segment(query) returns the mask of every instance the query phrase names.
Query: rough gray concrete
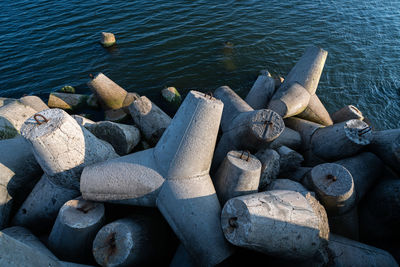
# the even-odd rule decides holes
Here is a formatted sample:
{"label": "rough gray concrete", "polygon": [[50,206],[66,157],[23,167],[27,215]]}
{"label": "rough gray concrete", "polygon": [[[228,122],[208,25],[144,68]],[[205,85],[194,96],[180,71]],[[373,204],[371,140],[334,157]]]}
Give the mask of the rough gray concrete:
{"label": "rough gray concrete", "polygon": [[21,128],[25,121],[26,120],[37,112],[37,111],[28,105],[23,104],[19,101],[14,101],[4,106],[0,107],[0,139],[9,139],[14,137],[20,134]]}
{"label": "rough gray concrete", "polygon": [[57,185],[48,179],[46,175],[43,176],[35,186],[27,198],[14,216],[12,221],[12,225],[18,225],[26,227],[35,232],[39,232],[50,228],[57,216],[59,210],[65,202],[74,198],[80,194],[79,191],[71,189],[67,189]]}
{"label": "rough gray concrete", "polygon": [[279,160],[280,162],[280,169],[279,176],[283,176],[288,175],[292,172],[294,171],[301,166],[301,164],[304,160],[303,156],[297,152],[285,146],[282,146],[277,149],[277,151],[280,156]]}
{"label": "rough gray concrete", "polygon": [[343,122],[348,120],[355,119],[363,120],[364,118],[363,114],[362,113],[358,108],[353,105],[347,105],[342,108],[331,115],[331,117],[334,123],[336,123]]}
{"label": "rough gray concrete", "polygon": [[248,104],[254,109],[262,109],[267,107],[275,91],[275,81],[267,70],[261,70],[258,77],[249,92],[244,100]]}
{"label": "rough gray concrete", "polygon": [[399,174],[400,174],[400,129],[390,129],[392,130],[374,131],[373,136],[371,143],[368,148],[371,151],[381,158],[386,164]]}
{"label": "rough gray concrete", "polygon": [[266,191],[277,190],[286,190],[298,192],[305,196],[309,193],[312,193],[301,184],[292,180],[288,179],[277,179],[267,186]]}
{"label": "rough gray concrete", "polygon": [[[299,167],[294,171],[289,173],[287,177],[287,178],[296,182],[302,183],[302,182],[304,178],[312,169],[311,167]],[[284,178],[283,176],[282,178]]]}
{"label": "rough gray concrete", "polygon": [[227,155],[222,163],[213,177],[213,181],[217,195],[222,206],[225,202],[234,197],[258,192],[262,164],[256,157],[245,151],[230,151]]}
{"label": "rough gray concrete", "polygon": [[365,122],[358,120],[351,120],[318,129],[311,137],[311,149],[314,154],[319,157],[326,160],[336,160],[354,155],[359,152],[362,148],[370,143],[372,139],[372,133],[370,128]]}
{"label": "rough gray concrete", "polygon": [[71,117],[72,117],[76,120],[79,125],[84,127],[88,126],[92,124],[93,124],[97,123],[89,119],[79,115],[71,115]]}
{"label": "rough gray concrete", "polygon": [[37,161],[49,178],[55,183],[64,187],[79,190],[79,182],[81,173],[84,167],[91,164],[119,156],[115,152],[111,145],[97,138],[87,130],[79,125],[73,118],[64,111],[60,109],[48,109],[38,113],[48,120],[46,123],[42,117],[36,117],[40,121],[40,124],[32,117],[26,120],[21,130],[22,136],[26,138],[32,146],[33,152]]}
{"label": "rough gray concrete", "polygon": [[171,122],[171,118],[156,105],[152,102],[145,96],[141,96],[141,97],[137,99],[129,106],[129,110],[132,117],[135,123],[139,128],[148,142],[149,142],[153,145],[155,145],[161,137],[166,128],[168,127]]}
{"label": "rough gray concrete", "polygon": [[73,111],[86,105],[89,98],[89,95],[76,94],[64,93],[57,92],[53,92],[49,94],[48,106],[51,108],[59,108],[65,110]]}
{"label": "rough gray concrete", "polygon": [[280,147],[281,146],[286,146],[292,149],[296,150],[300,148],[302,144],[302,141],[301,136],[297,131],[290,129],[292,128],[285,127],[281,134],[274,140],[266,146],[272,149],[276,149]]}
{"label": "rough gray concrete", "polygon": [[328,238],[329,230],[326,214],[322,206],[309,194],[305,196],[298,192],[285,190],[273,190],[234,198],[228,201],[225,205],[222,212],[221,219],[222,228],[228,241],[235,245],[258,251],[263,253],[288,259],[295,259],[300,260],[310,258],[320,249],[325,246]]}
{"label": "rough gray concrete", "polygon": [[307,107],[304,111],[297,115],[299,117],[303,119],[318,123],[327,126],[334,124],[328,112],[325,107],[316,94],[310,96],[309,102]]}
{"label": "rough gray concrete", "polygon": [[285,125],[290,128],[294,130],[300,134],[302,142],[301,147],[301,151],[306,151],[310,149],[311,139],[312,136],[315,132],[317,130],[324,127],[323,125],[308,121],[300,118],[292,117],[290,118],[286,118],[284,121]]}
{"label": "rough gray concrete", "polygon": [[278,153],[274,150],[272,149],[260,149],[255,155],[260,161],[262,166],[261,167],[261,173],[259,185],[259,190],[264,190],[272,181],[276,179],[279,173],[280,167],[280,157]]}
{"label": "rough gray concrete", "polygon": [[0,97],[0,107],[1,107],[10,103],[14,101],[16,101],[16,99],[10,98],[8,98]]}
{"label": "rough gray concrete", "polygon": [[22,104],[27,105],[31,107],[38,112],[42,111],[49,108],[42,100],[42,99],[36,96],[23,96],[25,97],[21,97],[19,100]]}

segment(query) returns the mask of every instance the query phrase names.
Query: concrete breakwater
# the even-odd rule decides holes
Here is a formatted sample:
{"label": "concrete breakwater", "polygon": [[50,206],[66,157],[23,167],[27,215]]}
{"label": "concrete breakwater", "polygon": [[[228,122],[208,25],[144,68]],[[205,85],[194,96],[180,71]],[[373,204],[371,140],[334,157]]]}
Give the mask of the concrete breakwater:
{"label": "concrete breakwater", "polygon": [[299,265],[304,266],[398,266],[400,245],[399,187],[400,175],[400,129],[376,131],[363,120],[362,112],[353,106],[339,107],[337,112],[329,114],[316,94],[319,81],[328,52],[312,45],[305,52],[284,80],[271,77],[267,71],[262,71],[244,101],[227,85],[215,90],[214,94],[190,91],[181,103],[174,117],[170,117],[145,96],[129,93],[102,73],[92,76],[87,84],[93,92],[92,100],[104,110],[106,121],[93,121],[77,114],[72,116],[62,109],[74,113],[72,106],[87,105],[89,97],[73,97],[69,94],[54,94],[47,106],[40,98],[31,96],[18,99],[2,99],[0,103],[0,183],[0,266],[77,266],[81,264],[107,266],[147,266],[151,265],[190,266],[252,266],[258,261],[277,266]]}

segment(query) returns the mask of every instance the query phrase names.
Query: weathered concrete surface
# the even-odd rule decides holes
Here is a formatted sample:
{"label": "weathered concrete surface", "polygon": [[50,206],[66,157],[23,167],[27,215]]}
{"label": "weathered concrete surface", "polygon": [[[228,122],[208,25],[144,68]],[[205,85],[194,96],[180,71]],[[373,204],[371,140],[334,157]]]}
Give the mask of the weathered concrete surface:
{"label": "weathered concrete surface", "polygon": [[305,196],[309,193],[312,193],[301,184],[292,180],[288,179],[277,179],[272,182],[272,183],[268,185],[267,190],[267,191],[276,190],[286,190],[298,192]]}
{"label": "weathered concrete surface", "polygon": [[88,95],[76,94],[54,92],[49,94],[48,106],[51,108],[59,108],[65,110],[75,110],[87,104],[89,97]]}
{"label": "weathered concrete surface", "polygon": [[364,244],[336,235],[331,234],[329,239],[329,243],[328,248],[330,252],[330,257],[332,266],[375,266],[390,267],[394,267],[398,266],[398,265],[392,255],[391,255],[386,251]]}
{"label": "weathered concrete surface", "polygon": [[329,215],[343,214],[353,208],[356,202],[356,194],[354,188],[354,184],[352,175],[346,168],[341,165],[333,163],[324,163],[326,164],[321,164],[313,168],[308,177],[310,184],[327,211]]}
{"label": "weathered concrete surface", "polygon": [[84,127],[88,126],[92,124],[93,124],[97,123],[89,119],[79,115],[71,115],[71,117],[72,117],[76,120],[79,125]]}
{"label": "weathered concrete surface", "polygon": [[[289,173],[287,177],[287,178],[296,182],[302,183],[302,182],[304,178],[312,169],[311,167],[299,167],[294,171]],[[284,178],[286,177],[282,177],[280,178]]]}
{"label": "weathered concrete surface", "polygon": [[368,148],[371,151],[381,158],[386,164],[399,174],[400,174],[400,129],[390,129],[392,130],[376,131],[373,132],[373,137],[371,143]]}
{"label": "weathered concrete surface", "polygon": [[347,105],[342,108],[331,115],[331,117],[334,123],[336,123],[343,122],[348,120],[355,119],[363,120],[364,118],[363,114],[362,113],[358,108],[353,105]]}
{"label": "weathered concrete surface", "polygon": [[279,153],[272,149],[260,149],[255,155],[260,161],[262,166],[261,167],[261,173],[259,185],[259,190],[264,190],[270,183],[276,179],[279,173],[280,167],[280,158]]}
{"label": "weathered concrete surface", "polygon": [[303,119],[318,123],[327,126],[334,124],[328,112],[325,107],[316,94],[310,96],[309,102],[307,107],[304,111],[297,115],[299,117]]}
{"label": "weathered concrete surface", "polygon": [[19,208],[12,221],[12,225],[18,225],[26,227],[35,232],[39,232],[50,228],[57,216],[59,210],[65,202],[74,198],[80,194],[79,191],[71,189],[67,189],[57,185],[48,179],[46,175],[43,176],[35,186],[20,208]]}
{"label": "weathered concrete surface", "polygon": [[162,97],[169,103],[174,104],[172,105],[178,106],[181,104],[182,100],[181,96],[177,89],[174,87],[166,87],[168,88],[164,88],[161,92]]}
{"label": "weathered concrete surface", "polygon": [[294,171],[301,166],[301,164],[304,160],[303,156],[297,152],[285,146],[282,146],[277,149],[277,151],[280,156],[279,161],[280,159],[280,170],[279,175],[282,176],[288,175],[292,172]]}
{"label": "weathered concrete surface", "polygon": [[25,97],[21,97],[19,100],[22,104],[27,105],[31,107],[38,112],[42,111],[49,108],[42,100],[42,99],[36,96],[23,96]]}
{"label": "weathered concrete surface", "polygon": [[70,200],[63,205],[59,211],[57,218],[50,233],[48,241],[49,248],[61,259],[76,262],[84,262],[90,259],[90,255],[92,247],[92,243],[97,233],[105,222],[105,212],[104,205],[101,203],[88,201],[79,198],[77,199]]}
{"label": "weathered concrete surface", "polygon": [[214,176],[213,181],[217,195],[222,205],[230,199],[234,197],[258,192],[261,170],[262,165],[259,160],[248,152],[242,151],[230,151],[227,155]]}
{"label": "weathered concrete surface", "polygon": [[318,129],[311,137],[311,149],[313,154],[326,160],[335,160],[354,155],[359,152],[362,148],[370,143],[372,139],[372,135],[370,127],[365,122],[358,120],[351,120],[340,123],[330,126]]}
{"label": "weathered concrete surface", "polygon": [[168,244],[166,239],[165,228],[163,224],[159,219],[155,217],[139,215],[136,215],[118,220],[104,226],[97,234],[93,243],[93,254],[96,262],[102,266],[152,266],[160,261],[164,255]]}
{"label": "weathered concrete surface", "polygon": [[335,162],[345,167],[351,174],[353,178],[355,191],[357,196],[357,201],[361,200],[364,196],[369,190],[376,180],[380,179],[384,167],[382,161],[376,156],[372,153],[368,152],[363,152],[354,157],[346,158],[340,160]]}
{"label": "weathered concrete surface", "polygon": [[290,129],[292,128],[285,127],[281,134],[274,140],[266,146],[272,149],[276,149],[280,147],[281,146],[286,146],[292,149],[296,150],[300,148],[302,144],[302,141],[301,136],[297,131]]}
{"label": "weathered concrete surface", "polygon": [[140,141],[140,131],[135,126],[107,121],[101,121],[93,124],[86,123],[85,128],[98,138],[107,142],[111,144],[116,152],[120,155],[125,155],[131,152],[134,148]]}
{"label": "weathered concrete surface", "polygon": [[116,43],[116,39],[114,34],[109,32],[103,32],[102,31],[101,36],[102,34],[100,43],[105,47],[109,47],[115,44]]}
{"label": "weathered concrete surface", "polygon": [[143,134],[146,139],[153,145],[155,145],[161,137],[166,128],[168,127],[171,122],[171,118],[156,105],[152,102],[146,97],[142,96],[134,101],[129,107],[129,110],[135,123],[139,128]]}
{"label": "weathered concrete surface", "polygon": [[275,91],[275,81],[267,70],[261,70],[258,77],[249,92],[244,100],[255,110],[259,109],[263,109],[267,107]]}
{"label": "weathered concrete surface", "polygon": [[312,257],[317,251],[325,246],[329,233],[329,228],[326,213],[322,206],[309,194],[305,196],[298,192],[285,190],[274,190],[233,198],[226,203],[223,209],[221,217],[221,223],[225,236],[232,244],[261,252],[267,254],[289,259],[306,259]]}
{"label": "weathered concrete surface", "polygon": [[308,121],[300,118],[292,117],[290,118],[286,118],[284,121],[285,125],[290,128],[294,130],[300,134],[302,142],[301,149],[302,151],[306,151],[310,149],[311,139],[312,136],[315,132],[317,130],[324,127],[323,125]]}
{"label": "weathered concrete surface", "polygon": [[21,130],[21,134],[28,140],[32,147],[36,159],[48,177],[55,183],[64,187],[79,190],[79,182],[81,173],[84,167],[91,164],[119,156],[115,152],[111,145],[97,138],[87,130],[79,125],[75,120],[64,111],[60,109],[49,109],[38,113],[49,121],[45,122],[42,117],[37,117],[39,121],[43,121],[39,123],[32,117],[26,120]]}
{"label": "weathered concrete surface", "polygon": [[20,133],[21,128],[25,121],[27,119],[36,113],[37,111],[31,107],[27,105],[23,104],[19,101],[14,101],[4,106],[0,107],[0,139],[8,139],[12,138],[16,136]]}
{"label": "weathered concrete surface", "polygon": [[0,97],[0,107],[1,107],[10,103],[14,101],[16,101],[16,99],[10,98],[8,98]]}
{"label": "weathered concrete surface", "polygon": [[5,140],[0,140],[0,222],[0,229],[4,228],[8,222],[11,210],[13,208],[19,207],[31,191],[43,172],[42,171],[33,154],[30,146],[20,135],[14,138]]}

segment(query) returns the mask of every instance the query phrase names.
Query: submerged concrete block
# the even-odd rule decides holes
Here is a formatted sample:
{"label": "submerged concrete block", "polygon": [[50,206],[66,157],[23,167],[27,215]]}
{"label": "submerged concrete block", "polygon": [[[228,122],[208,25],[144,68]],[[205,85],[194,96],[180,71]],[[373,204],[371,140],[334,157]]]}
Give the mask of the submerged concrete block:
{"label": "submerged concrete block", "polygon": [[303,119],[318,123],[327,126],[334,124],[328,112],[325,107],[316,94],[313,95],[311,95],[308,104],[307,108],[304,111],[297,115],[299,117]]}
{"label": "submerged concrete block", "polygon": [[115,44],[116,43],[116,39],[114,34],[109,32],[103,32],[102,31],[101,36],[102,34],[100,43],[105,47],[109,47]]}
{"label": "submerged concrete block", "polygon": [[270,183],[276,179],[279,173],[280,169],[280,157],[278,153],[274,150],[272,149],[260,149],[255,155],[260,161],[262,165],[261,168],[261,175],[259,185],[259,190],[264,190]]}
{"label": "submerged concrete block", "polygon": [[171,118],[156,105],[146,97],[142,96],[134,101],[129,107],[129,110],[135,123],[139,128],[143,134],[146,139],[153,145],[155,145],[161,137],[165,130],[171,122]]}
{"label": "submerged concrete block", "polygon": [[261,170],[262,165],[259,160],[248,152],[242,151],[230,151],[227,155],[214,176],[213,179],[214,186],[221,204],[223,205],[225,202],[234,197],[258,192]]}
{"label": "submerged concrete block", "polygon": [[371,151],[381,158],[386,164],[399,174],[400,174],[400,129],[390,129],[392,130],[376,131],[373,132],[373,137],[371,143],[368,148]]}
{"label": "submerged concrete block", "polygon": [[266,108],[272,97],[275,91],[275,81],[267,70],[261,70],[257,79],[244,100],[255,110],[260,109]]}
{"label": "submerged concrete block", "polygon": [[303,195],[299,192],[284,190],[273,190],[234,198],[228,201],[225,205],[222,211],[221,220],[222,227],[226,238],[234,245],[258,251],[266,254],[289,259],[295,259],[300,260],[310,258],[320,249],[326,246],[329,233],[329,227],[325,211],[321,205],[309,194]]}
{"label": "submerged concrete block", "polygon": [[0,107],[0,139],[9,139],[14,137],[20,134],[21,127],[27,119],[36,113],[37,111],[28,105],[23,104],[19,101],[14,101],[4,106]]}
{"label": "submerged concrete block", "polygon": [[313,154],[326,160],[336,160],[342,158],[351,156],[357,153],[365,146],[371,142],[372,136],[371,128],[364,122],[359,120],[351,120],[340,123],[330,126],[318,129],[311,137],[311,149]]}
{"label": "submerged concrete block", "polygon": [[12,221],[12,225],[19,225],[30,229],[36,232],[45,231],[50,228],[57,216],[59,210],[65,202],[77,197],[80,194],[78,190],[68,189],[55,184],[46,177],[44,174],[35,186],[20,208],[19,208]]}
{"label": "submerged concrete block", "polygon": [[146,150],[117,159],[86,167],[81,175],[81,190],[83,198],[95,200],[115,200],[134,203],[140,205],[147,204],[152,205],[157,198],[156,204],[192,258],[200,265],[215,265],[231,255],[232,251],[224,239],[220,224],[220,216],[221,208],[209,174],[210,165],[216,141],[223,105],[220,101],[196,91],[191,91],[183,102],[171,123],[166,130],[154,149]]}
{"label": "submerged concrete block", "polygon": [[140,131],[135,126],[107,121],[101,121],[92,124],[86,123],[85,128],[98,138],[107,142],[111,144],[116,152],[120,155],[125,155],[131,152],[136,145],[140,142]]}
{"label": "submerged concrete block", "polygon": [[362,113],[358,108],[353,105],[347,105],[342,108],[331,115],[331,117],[334,123],[336,123],[343,122],[348,120],[355,119],[363,120],[364,118],[363,114]]}
{"label": "submerged concrete block", "polygon": [[21,130],[22,135],[28,140],[31,145],[36,159],[48,177],[55,183],[65,187],[79,190],[79,180],[81,172],[86,165],[90,165],[94,163],[118,156],[110,144],[98,139],[86,129],[78,125],[76,121],[64,111],[60,109],[49,109],[43,111],[28,119],[24,124]]}
{"label": "submerged concrete block", "polygon": [[92,243],[97,233],[105,222],[105,215],[104,204],[84,200],[81,198],[76,199],[70,200],[63,205],[59,211],[58,215],[48,239],[49,248],[61,259],[76,262],[84,262],[90,259],[90,255],[92,247]]}

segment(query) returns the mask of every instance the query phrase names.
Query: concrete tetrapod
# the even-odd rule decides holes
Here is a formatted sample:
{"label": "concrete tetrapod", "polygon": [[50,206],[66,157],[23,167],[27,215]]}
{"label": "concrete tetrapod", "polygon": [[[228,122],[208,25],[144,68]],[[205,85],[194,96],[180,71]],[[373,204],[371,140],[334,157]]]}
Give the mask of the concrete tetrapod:
{"label": "concrete tetrapod", "polygon": [[225,157],[228,152],[232,150],[244,150],[256,151],[262,146],[273,141],[281,134],[285,127],[282,119],[275,111],[264,109],[258,110],[254,110],[230,88],[227,86],[221,86],[215,92],[215,97],[220,99],[224,104],[224,108],[221,121],[221,126],[223,134],[216,148],[213,160],[212,171],[215,171]]}
{"label": "concrete tetrapod", "polygon": [[373,138],[371,143],[368,148],[380,158],[389,166],[400,175],[400,129],[390,129],[392,130],[376,131],[373,132]]}
{"label": "concrete tetrapod", "polygon": [[64,187],[79,190],[79,181],[80,175],[84,167],[91,164],[119,156],[115,152],[111,145],[97,138],[87,130],[79,125],[73,118],[64,111],[60,109],[49,109],[39,112],[34,116],[26,120],[21,130],[21,134],[27,139],[32,146],[35,157],[38,162],[48,177],[55,183]]}
{"label": "concrete tetrapod", "polygon": [[76,262],[84,262],[90,259],[90,254],[92,247],[92,243],[97,233],[104,224],[105,222],[105,210],[103,204],[84,200],[80,198],[67,201],[60,209],[56,220],[49,236],[48,243],[49,248],[61,259]]}
{"label": "concrete tetrapod", "polygon": [[166,128],[168,127],[171,122],[171,118],[156,105],[145,96],[141,96],[141,97],[137,99],[129,106],[129,110],[132,117],[135,123],[139,128],[147,140],[149,141],[151,145],[155,145],[158,142]]}
{"label": "concrete tetrapod", "polygon": [[279,176],[285,176],[290,175],[290,173],[294,171],[301,166],[301,164],[304,160],[303,156],[297,152],[285,146],[282,146],[277,149],[277,151],[280,156],[279,161],[280,159],[280,167]]}
{"label": "concrete tetrapod", "polygon": [[330,227],[331,233],[334,233],[353,240],[358,240],[359,238],[359,219],[358,210],[357,206],[355,206],[348,211],[342,214],[334,215],[332,215],[328,214],[329,225]]}
{"label": "concrete tetrapod", "polygon": [[306,189],[303,185],[299,183],[289,179],[276,179],[270,184],[268,186],[266,191],[277,190],[288,190],[298,192],[305,196],[309,193],[311,193],[310,191]]}
{"label": "concrete tetrapod", "polygon": [[302,144],[302,141],[301,136],[298,132],[287,127],[285,127],[281,134],[274,140],[270,143],[266,145],[267,147],[272,149],[276,149],[282,146],[286,146],[292,149],[296,150],[300,148]]}
{"label": "concrete tetrapod", "polygon": [[102,227],[94,239],[92,249],[93,255],[97,263],[102,266],[150,266],[155,265],[161,261],[164,257],[165,252],[168,245],[165,232],[166,228],[162,221],[155,217],[136,214],[129,217],[117,220]]}
{"label": "concrete tetrapod", "polygon": [[352,105],[347,105],[342,108],[331,115],[331,117],[334,123],[336,123],[343,122],[348,120],[355,119],[363,120],[364,118],[363,114],[362,113],[359,109]]}
{"label": "concrete tetrapod", "polygon": [[261,170],[261,175],[259,185],[259,190],[264,190],[272,181],[276,179],[279,173],[280,167],[280,157],[278,153],[274,150],[272,149],[260,149],[255,155],[260,161],[262,165]]}
{"label": "concrete tetrapod", "polygon": [[10,213],[13,207],[19,207],[28,195],[41,175],[42,171],[39,165],[34,157],[31,149],[29,145],[20,135],[14,138],[5,140],[0,140],[0,222],[0,229],[4,228],[8,223]]}
{"label": "concrete tetrapod", "polygon": [[8,98],[0,97],[0,107],[1,107],[10,103],[14,101],[16,101],[16,99]]}
{"label": "concrete tetrapod", "polygon": [[244,100],[254,109],[262,109],[267,107],[275,91],[275,81],[267,70],[261,70],[258,77],[249,92]]}
{"label": "concrete tetrapod", "polygon": [[42,111],[49,108],[42,100],[42,99],[36,96],[23,96],[25,97],[21,97],[19,100],[22,104],[27,105],[31,107],[38,112]]}
{"label": "concrete tetrapod", "polygon": [[301,149],[302,151],[306,151],[310,149],[311,142],[311,138],[317,129],[325,127],[323,125],[313,122],[308,121],[300,118],[292,117],[290,118],[286,118],[284,121],[285,125],[296,131],[300,134],[302,142]]}
{"label": "concrete tetrapod", "polygon": [[317,200],[308,193],[304,196],[298,192],[286,190],[273,190],[254,194],[237,197],[229,200],[225,205],[222,211],[221,218],[222,228],[227,239],[234,245],[251,249],[267,254],[288,259],[301,260],[312,257],[318,250],[326,246],[329,233],[329,227],[326,213],[323,207],[319,204]]}
{"label": "concrete tetrapod", "polygon": [[327,126],[334,124],[328,112],[323,104],[319,98],[316,94],[313,95],[311,95],[309,101],[308,105],[304,111],[297,115],[298,117]]}
{"label": "concrete tetrapod", "polygon": [[225,202],[234,197],[258,192],[261,169],[261,164],[259,160],[249,152],[241,151],[230,151],[225,158],[213,178],[213,182],[221,205],[225,204]]}
{"label": "concrete tetrapod", "polygon": [[195,91],[191,91],[183,102],[171,123],[166,130],[154,149],[146,150],[117,159],[86,167],[81,175],[81,190],[83,198],[94,200],[122,200],[126,203],[154,205],[156,198],[158,207],[190,255],[199,265],[206,266],[215,265],[231,255],[232,251],[228,244],[225,240],[220,225],[220,217],[221,208],[212,182],[208,173],[216,141],[223,105],[219,100]]}

